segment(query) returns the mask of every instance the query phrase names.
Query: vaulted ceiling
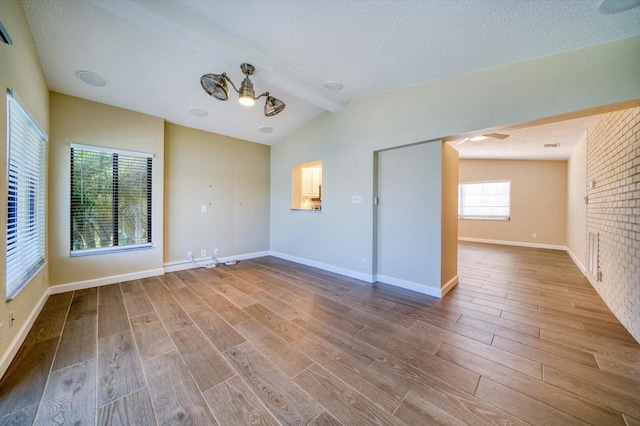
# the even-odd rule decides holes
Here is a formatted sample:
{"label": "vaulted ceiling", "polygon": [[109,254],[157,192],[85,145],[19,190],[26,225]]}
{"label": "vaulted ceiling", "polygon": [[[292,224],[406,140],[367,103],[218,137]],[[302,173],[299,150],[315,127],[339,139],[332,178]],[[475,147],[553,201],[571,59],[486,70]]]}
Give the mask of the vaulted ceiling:
{"label": "vaulted ceiling", "polygon": [[[50,90],[165,118],[170,122],[264,144],[275,143],[324,112],[335,113],[343,110],[349,100],[419,83],[606,43],[640,34],[640,7],[611,15],[598,10],[601,0],[425,0],[413,1],[391,0],[352,1],[347,0],[265,1],[215,0],[22,0]],[[199,85],[202,74],[226,72],[237,86],[243,78],[239,65],[245,61],[257,67],[252,79],[257,93],[267,91],[287,104],[285,111],[274,117],[264,117],[261,99],[252,109],[239,105],[234,92],[226,103],[208,96]],[[89,86],[77,77],[79,70],[97,73],[109,82],[105,87]],[[333,80],[343,84],[343,90],[328,90],[323,84]],[[192,109],[207,111],[206,117],[191,114]],[[270,134],[258,130],[265,126],[274,129]]]}

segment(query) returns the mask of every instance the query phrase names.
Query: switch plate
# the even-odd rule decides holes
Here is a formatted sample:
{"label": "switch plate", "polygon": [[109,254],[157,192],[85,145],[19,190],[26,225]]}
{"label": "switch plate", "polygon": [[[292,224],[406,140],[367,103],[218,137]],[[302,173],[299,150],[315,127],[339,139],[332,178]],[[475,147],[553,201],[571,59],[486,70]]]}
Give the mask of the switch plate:
{"label": "switch plate", "polygon": [[361,196],[359,195],[353,195],[352,198],[352,202],[353,204],[357,204],[361,203]]}
{"label": "switch plate", "polygon": [[532,236],[533,239],[537,239],[537,233],[533,233]]}
{"label": "switch plate", "polygon": [[206,205],[202,205],[201,207],[201,211],[202,213],[206,213],[207,211],[207,207]]}

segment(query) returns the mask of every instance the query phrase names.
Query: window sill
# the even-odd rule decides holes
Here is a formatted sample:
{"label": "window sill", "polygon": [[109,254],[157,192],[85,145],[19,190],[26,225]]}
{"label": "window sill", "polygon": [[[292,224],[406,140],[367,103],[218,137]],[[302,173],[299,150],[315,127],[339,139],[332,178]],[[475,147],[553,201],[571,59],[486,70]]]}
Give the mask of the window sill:
{"label": "window sill", "polygon": [[147,243],[143,244],[131,245],[125,246],[121,246],[102,248],[88,249],[72,251],[70,253],[70,257],[79,257],[96,255],[123,252],[140,250],[144,250],[153,248],[152,243]]}
{"label": "window sill", "polygon": [[44,260],[43,260],[36,265],[35,265],[23,279],[18,287],[7,292],[6,297],[6,302],[9,302],[15,299],[15,298],[33,279],[35,277],[43,270],[48,263]]}

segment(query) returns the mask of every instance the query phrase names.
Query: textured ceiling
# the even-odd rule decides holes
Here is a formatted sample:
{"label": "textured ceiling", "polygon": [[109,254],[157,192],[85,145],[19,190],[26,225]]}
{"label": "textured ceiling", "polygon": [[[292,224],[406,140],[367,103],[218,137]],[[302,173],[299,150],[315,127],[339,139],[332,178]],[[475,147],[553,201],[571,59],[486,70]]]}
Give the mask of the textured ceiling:
{"label": "textured ceiling", "polygon": [[[466,141],[461,144],[459,139],[449,142],[459,153],[459,158],[490,159],[517,159],[540,160],[567,160],[577,145],[586,135],[587,131],[596,120],[597,116],[593,116],[506,131],[500,133],[510,135],[505,139],[491,138],[481,141]],[[559,144],[559,147],[545,148],[544,144]]]}
{"label": "textured ceiling", "polygon": [[[600,0],[485,0],[355,1],[335,0],[313,1],[159,0],[22,0],[50,90],[162,117],[170,122],[265,144],[273,144],[325,111],[340,112],[348,100],[427,81],[596,45],[640,34],[640,7],[612,15],[599,12]],[[252,63],[257,69],[252,79],[257,93],[268,91],[288,105],[278,116],[267,118],[262,114],[263,101],[251,109],[240,106],[234,93],[228,102],[220,102],[206,95],[198,83],[201,74],[226,72],[237,86],[243,78],[238,65],[243,62]],[[81,70],[92,71],[108,79],[108,85],[100,88],[87,85],[75,76]],[[337,80],[345,86],[341,91],[329,91],[322,86],[327,80]],[[197,118],[188,112],[194,108],[206,110],[209,116]],[[260,133],[258,128],[266,125],[275,129],[271,134]]]}

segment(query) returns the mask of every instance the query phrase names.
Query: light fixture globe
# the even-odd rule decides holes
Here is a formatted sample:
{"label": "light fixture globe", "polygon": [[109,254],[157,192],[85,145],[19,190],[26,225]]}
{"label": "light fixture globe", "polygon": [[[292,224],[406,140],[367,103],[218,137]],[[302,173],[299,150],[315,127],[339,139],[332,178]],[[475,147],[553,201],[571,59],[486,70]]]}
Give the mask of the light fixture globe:
{"label": "light fixture globe", "polygon": [[205,92],[216,99],[224,101],[228,100],[229,94],[229,89],[226,82],[225,78],[225,74],[220,75],[216,74],[206,74],[201,77],[201,85]]}
{"label": "light fixture globe", "polygon": [[268,96],[265,103],[264,112],[265,116],[269,117],[274,116],[281,112],[286,106],[281,100],[277,99],[272,96]]}
{"label": "light fixture globe", "polygon": [[253,87],[253,85],[248,76],[242,81],[238,94],[239,92],[239,103],[245,106],[253,106],[255,103],[255,93]]}

